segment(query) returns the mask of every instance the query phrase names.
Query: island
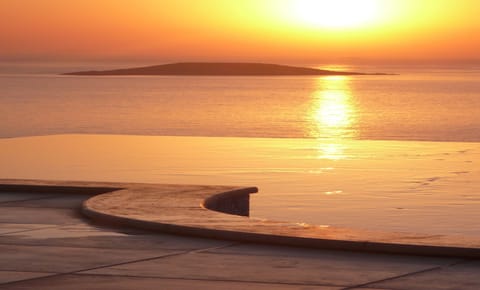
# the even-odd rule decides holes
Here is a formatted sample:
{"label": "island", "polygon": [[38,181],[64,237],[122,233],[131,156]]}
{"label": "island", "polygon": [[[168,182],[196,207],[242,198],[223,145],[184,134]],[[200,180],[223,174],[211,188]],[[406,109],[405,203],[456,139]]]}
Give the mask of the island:
{"label": "island", "polygon": [[304,67],[262,63],[219,63],[197,62],[187,62],[183,63],[175,63],[159,65],[121,69],[97,71],[95,70],[63,73],[63,75],[105,76],[110,75],[161,75],[184,76],[323,76],[346,75],[389,75],[382,73],[367,73],[340,71],[326,70]]}

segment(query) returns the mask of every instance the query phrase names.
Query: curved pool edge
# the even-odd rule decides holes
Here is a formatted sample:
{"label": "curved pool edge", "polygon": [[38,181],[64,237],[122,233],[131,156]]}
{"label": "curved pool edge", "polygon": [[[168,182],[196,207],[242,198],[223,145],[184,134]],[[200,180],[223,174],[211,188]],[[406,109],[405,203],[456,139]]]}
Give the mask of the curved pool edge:
{"label": "curved pool edge", "polygon": [[[245,203],[250,195],[258,190],[254,187],[212,186],[122,183],[21,180],[0,180],[0,191],[46,192],[71,194],[78,193],[87,193],[92,196],[84,201],[81,212],[95,222],[131,227],[174,234],[245,242],[325,249],[401,254],[476,258],[480,258],[480,239],[462,236],[440,235],[429,235],[366,231],[345,228],[327,227],[257,219],[245,217]],[[243,216],[224,213],[243,213]]]}

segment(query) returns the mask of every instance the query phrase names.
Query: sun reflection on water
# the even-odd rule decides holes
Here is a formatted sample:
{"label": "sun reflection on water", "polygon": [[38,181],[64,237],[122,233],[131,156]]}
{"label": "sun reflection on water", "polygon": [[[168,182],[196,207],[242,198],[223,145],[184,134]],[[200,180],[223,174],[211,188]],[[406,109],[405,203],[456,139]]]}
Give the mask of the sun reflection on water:
{"label": "sun reflection on water", "polygon": [[356,107],[354,102],[350,85],[350,78],[346,76],[330,76],[328,77],[322,77],[317,79],[317,88],[312,94],[312,100],[309,106],[307,117],[309,124],[309,137],[312,137],[324,140],[328,140],[329,142],[322,142],[319,148],[319,154],[318,158],[334,160],[343,159],[346,157],[344,153],[344,145],[341,140],[348,139],[352,139],[357,137],[356,125],[357,119]]}
{"label": "sun reflection on water", "polygon": [[337,160],[344,159],[347,157],[344,151],[344,145],[340,143],[336,142],[338,143],[331,143],[327,144],[323,143],[319,144],[318,151],[318,158],[321,159]]}

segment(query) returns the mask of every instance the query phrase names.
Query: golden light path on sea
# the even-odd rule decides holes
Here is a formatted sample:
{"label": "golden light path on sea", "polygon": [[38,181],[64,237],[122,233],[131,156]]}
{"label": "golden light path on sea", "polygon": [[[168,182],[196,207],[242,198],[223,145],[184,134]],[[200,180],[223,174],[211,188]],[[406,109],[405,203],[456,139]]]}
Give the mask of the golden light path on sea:
{"label": "golden light path on sea", "polygon": [[306,118],[310,125],[308,135],[315,138],[327,139],[331,142],[323,143],[319,150],[319,158],[332,159],[341,159],[345,158],[342,148],[342,139],[354,139],[358,134],[354,127],[357,120],[357,109],[354,102],[350,85],[350,78],[346,76],[329,76],[323,77],[317,79],[317,90],[312,93],[312,101]]}

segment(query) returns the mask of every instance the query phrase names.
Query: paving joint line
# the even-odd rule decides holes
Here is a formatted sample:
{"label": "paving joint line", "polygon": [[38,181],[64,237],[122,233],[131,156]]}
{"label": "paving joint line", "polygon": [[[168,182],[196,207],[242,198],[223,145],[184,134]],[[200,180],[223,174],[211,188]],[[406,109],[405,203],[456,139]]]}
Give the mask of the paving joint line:
{"label": "paving joint line", "polygon": [[[6,246],[10,246],[15,245],[13,246],[28,247],[33,247],[56,248],[66,248],[85,249],[100,250],[104,250],[111,249],[121,251],[144,251],[142,250],[135,249],[129,248],[121,248],[103,247],[93,246],[67,245],[60,245],[38,244],[28,244],[22,243],[24,244],[17,243],[19,242],[13,243],[5,242],[0,240],[0,245]],[[197,249],[178,249],[160,248],[160,250],[177,251],[184,251],[187,255],[187,253],[191,253],[197,251]]]}
{"label": "paving joint line", "polygon": [[31,278],[20,280],[13,281],[1,283],[0,281],[0,286],[3,286],[15,284],[23,282],[25,282],[37,280],[49,278],[60,276],[63,275],[60,273],[53,273],[55,274],[44,276]]}
{"label": "paving joint line", "polygon": [[218,249],[222,249],[236,246],[244,244],[241,242],[233,242],[235,243],[230,243],[225,245],[213,247],[211,247],[200,249],[193,250],[185,254],[192,253],[201,253],[218,250]]}
{"label": "paving joint line", "polygon": [[11,270],[0,270],[0,272],[7,272],[24,273],[33,273],[50,274],[58,274],[58,272],[54,272],[38,271],[29,271],[17,270],[13,269]]}
{"label": "paving joint line", "polygon": [[[65,248],[84,249],[101,250],[105,250],[112,249],[111,247],[90,247],[86,246],[68,245],[58,245],[38,244],[28,244],[23,243],[23,244],[16,242],[18,243],[11,243],[0,241],[0,245],[6,246],[10,246],[31,247],[55,248]],[[127,248],[112,248],[114,249],[112,250],[127,251],[134,251],[137,249]],[[170,250],[168,249],[161,249],[164,250]]]}
{"label": "paving joint line", "polygon": [[62,273],[58,273],[51,275],[15,281],[4,283],[0,283],[0,285],[10,285],[24,282],[40,280],[68,275],[73,275],[78,274],[89,271],[112,267],[129,264],[142,262],[171,257],[176,256],[204,251],[207,251],[211,249],[217,249],[219,248],[233,246],[240,243],[232,243],[217,247],[211,247],[207,248],[176,252],[170,254],[166,254],[159,256],[129,261],[112,264],[94,267],[92,268],[78,270],[67,272]]}
{"label": "paving joint line", "polygon": [[238,243],[232,243],[234,244],[230,244],[216,247],[210,247],[201,249],[187,250],[183,250],[175,252],[170,254],[166,254],[159,256],[141,259],[134,260],[132,261],[122,262],[104,266],[93,267],[93,268],[79,270],[71,272],[67,274],[74,274],[89,271],[118,266],[129,264],[142,262],[149,261],[177,256],[193,253],[198,253],[204,251],[232,246]]}
{"label": "paving joint line", "polygon": [[195,281],[219,282],[242,283],[249,283],[269,285],[277,285],[300,286],[316,286],[339,287],[344,287],[337,284],[328,284],[314,283],[288,282],[283,282],[279,281],[275,282],[254,280],[237,280],[233,279],[203,278],[194,278],[174,277],[141,275],[141,276],[136,275],[116,274],[110,274],[88,273],[75,273],[70,275],[83,276],[89,275],[92,276],[115,277],[138,278],[158,279],[167,280]]}
{"label": "paving joint line", "polygon": [[[111,267],[132,263],[141,262],[162,258],[162,256],[158,256],[158,257],[147,258],[125,262],[113,264],[102,266],[95,267],[87,269],[84,269],[67,272],[61,273],[57,273],[52,275],[39,277],[9,282],[1,284],[0,285],[10,285],[20,283],[27,282],[52,278],[80,273],[85,271],[89,271],[98,269]],[[178,255],[178,253],[171,253],[173,254],[168,254],[166,255],[167,257],[175,255]]]}
{"label": "paving joint line", "polygon": [[417,271],[395,276],[377,280],[361,284],[351,286],[344,288],[340,289],[343,290],[350,290],[359,288],[363,288],[369,286],[379,283],[386,282],[398,279],[416,275],[439,270],[458,265],[470,261],[470,259],[466,259],[468,260],[460,260],[444,265],[429,268]]}

